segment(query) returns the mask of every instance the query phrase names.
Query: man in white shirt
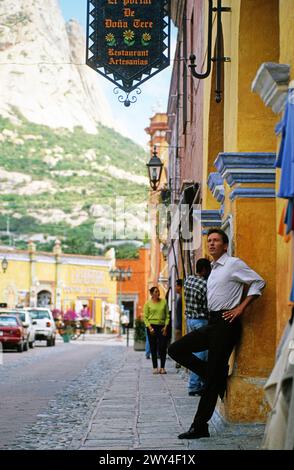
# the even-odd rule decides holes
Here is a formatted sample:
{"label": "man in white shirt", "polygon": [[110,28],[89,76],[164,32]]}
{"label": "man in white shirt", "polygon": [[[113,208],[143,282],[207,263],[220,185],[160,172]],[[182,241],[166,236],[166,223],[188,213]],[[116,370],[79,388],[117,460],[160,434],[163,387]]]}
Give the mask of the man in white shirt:
{"label": "man in white shirt", "polygon": [[[229,256],[227,252],[229,241],[227,235],[221,229],[211,229],[208,233],[208,250],[213,260],[211,273],[207,285],[207,295],[209,315],[209,321],[208,325],[193,331],[174,343],[169,348],[169,355],[177,362],[205,379],[206,385],[200,400],[194,420],[189,430],[179,435],[179,439],[194,439],[210,436],[208,429],[208,422],[212,416],[217,402],[218,394],[223,398],[228,370],[228,361],[232,351],[241,334],[241,326],[240,317],[244,312],[247,306],[260,296],[265,285],[264,280],[241,260],[237,258]],[[192,353],[205,350],[209,350],[207,362],[201,360]],[[246,298],[241,301],[245,284],[249,287]]]}

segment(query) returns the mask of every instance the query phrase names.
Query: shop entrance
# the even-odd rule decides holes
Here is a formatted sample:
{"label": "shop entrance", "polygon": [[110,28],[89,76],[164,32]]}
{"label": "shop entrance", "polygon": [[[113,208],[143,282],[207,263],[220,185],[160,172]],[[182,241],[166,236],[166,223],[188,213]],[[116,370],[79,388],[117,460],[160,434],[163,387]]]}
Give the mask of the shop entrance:
{"label": "shop entrance", "polygon": [[133,328],[134,324],[134,302],[132,301],[122,301],[122,304],[124,308],[124,310],[130,312],[128,313],[130,322],[129,323],[129,328]]}
{"label": "shop entrance", "polygon": [[51,304],[51,299],[52,297],[50,292],[48,291],[42,291],[38,293],[37,300],[37,307],[47,307],[49,308]]}

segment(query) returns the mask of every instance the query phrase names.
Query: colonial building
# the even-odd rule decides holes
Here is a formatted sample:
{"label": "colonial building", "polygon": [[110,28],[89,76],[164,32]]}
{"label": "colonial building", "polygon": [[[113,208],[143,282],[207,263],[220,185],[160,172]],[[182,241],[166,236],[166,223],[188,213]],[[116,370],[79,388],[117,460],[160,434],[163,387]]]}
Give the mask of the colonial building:
{"label": "colonial building", "polygon": [[123,281],[118,281],[118,292],[119,302],[123,309],[128,312],[129,320],[130,320],[129,327],[133,328],[135,319],[142,317],[144,304],[149,297],[148,290],[148,283],[150,272],[150,251],[149,247],[143,247],[139,249],[139,257],[136,259],[117,259],[116,265],[118,269],[126,271],[130,270],[132,274],[130,278]]}
{"label": "colonial building", "polygon": [[[117,299],[117,283],[110,279],[109,270],[115,266],[115,255],[114,250],[110,250],[106,256],[83,256],[66,254],[62,253],[61,244],[57,240],[53,253],[37,252],[34,243],[30,242],[27,251],[11,250],[0,249],[0,259],[7,259],[7,269],[0,275],[0,303],[6,303],[10,308],[17,305],[30,306],[47,306],[52,309],[57,309],[64,312],[69,309],[73,309],[78,313],[86,303],[90,310],[93,322],[97,328],[104,328],[107,320],[107,325],[118,323],[119,315],[115,318],[115,307]],[[107,318],[112,314],[113,318]]]}
{"label": "colonial building", "polygon": [[[292,70],[278,64],[294,64],[293,2],[289,0],[228,0],[221,5],[225,8],[218,17],[216,9],[209,12],[209,6],[219,7],[222,2],[199,0],[171,0],[172,18],[179,31],[168,108],[169,142],[171,146],[169,154],[169,178],[172,201],[180,206],[184,201],[191,207],[192,223],[201,219],[202,240],[199,251],[197,244],[183,254],[184,238],[180,236],[178,242],[173,242],[175,255],[170,254],[169,261],[170,270],[175,263],[183,276],[193,268],[196,256],[207,255],[205,235],[209,227],[222,227],[230,238],[230,253],[241,258],[265,278],[267,284],[264,295],[251,306],[243,317],[243,337],[232,361],[228,392],[224,404],[219,403],[219,416],[233,422],[264,422],[268,410],[264,397],[263,387],[273,367],[277,343],[291,312],[290,294],[293,281],[293,231],[288,236],[288,244],[278,233],[278,224],[288,201],[276,198],[280,180],[275,165],[278,142],[274,129],[281,117],[277,115],[283,111]],[[209,20],[211,14],[211,36],[209,36]],[[200,236],[196,231],[197,223],[194,227],[194,236]]]}

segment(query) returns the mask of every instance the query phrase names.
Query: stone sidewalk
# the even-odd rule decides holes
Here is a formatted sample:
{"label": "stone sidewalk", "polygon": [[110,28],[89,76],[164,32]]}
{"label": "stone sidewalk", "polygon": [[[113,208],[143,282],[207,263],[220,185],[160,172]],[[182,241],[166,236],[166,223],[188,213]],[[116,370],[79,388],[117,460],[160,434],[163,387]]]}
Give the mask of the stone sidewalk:
{"label": "stone sidewalk", "polygon": [[210,438],[204,438],[197,440],[179,440],[176,435],[188,429],[194,416],[199,398],[187,396],[186,374],[182,369],[176,370],[173,362],[169,358],[166,365],[167,375],[152,375],[152,365],[151,360],[146,360],[144,353],[135,351],[130,347],[127,353],[123,358],[120,370],[117,374],[110,378],[109,383],[104,393],[100,398],[90,421],[87,432],[82,441],[80,450],[176,450],[180,451],[191,450],[252,450],[260,448],[264,427],[260,425],[225,426],[219,425],[216,413],[210,423]]}

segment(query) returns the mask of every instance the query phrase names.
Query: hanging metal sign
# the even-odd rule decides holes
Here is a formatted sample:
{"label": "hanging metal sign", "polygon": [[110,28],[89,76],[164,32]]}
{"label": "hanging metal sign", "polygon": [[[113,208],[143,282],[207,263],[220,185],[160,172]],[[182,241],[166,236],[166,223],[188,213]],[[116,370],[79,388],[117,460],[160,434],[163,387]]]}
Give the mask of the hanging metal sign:
{"label": "hanging metal sign", "polygon": [[137,101],[135,94],[141,94],[140,85],[170,65],[170,0],[88,0],[87,51],[86,64],[116,85],[114,92],[118,95],[122,89],[127,96],[120,95],[118,99],[127,106]]}

